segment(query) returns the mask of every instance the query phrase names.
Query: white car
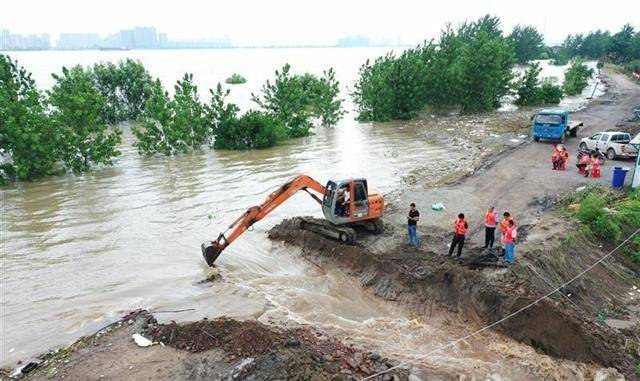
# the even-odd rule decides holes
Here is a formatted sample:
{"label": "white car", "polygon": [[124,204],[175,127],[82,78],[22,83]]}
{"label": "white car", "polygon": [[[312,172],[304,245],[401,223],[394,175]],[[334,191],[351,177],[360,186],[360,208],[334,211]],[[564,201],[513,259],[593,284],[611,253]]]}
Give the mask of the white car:
{"label": "white car", "polygon": [[629,144],[632,138],[629,133],[616,131],[597,132],[595,135],[582,139],[580,145],[580,149],[585,150],[594,150],[598,148],[600,152],[606,155],[607,159],[612,160],[618,157],[629,158],[637,157],[638,153],[636,148]]}

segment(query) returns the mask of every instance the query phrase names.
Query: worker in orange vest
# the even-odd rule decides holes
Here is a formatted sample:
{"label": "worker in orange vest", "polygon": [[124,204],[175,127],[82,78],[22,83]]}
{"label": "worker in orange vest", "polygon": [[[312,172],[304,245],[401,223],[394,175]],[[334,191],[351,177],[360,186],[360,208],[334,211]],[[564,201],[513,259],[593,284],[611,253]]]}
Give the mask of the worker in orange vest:
{"label": "worker in orange vest", "polygon": [[594,155],[590,158],[589,163],[589,165],[585,174],[585,177],[588,177],[590,172],[591,173],[595,170],[599,170],[600,166],[601,166],[601,162],[599,157],[595,155]]}
{"label": "worker in orange vest", "polygon": [[515,261],[515,244],[517,237],[517,230],[515,224],[513,220],[509,220],[507,224],[507,228],[504,239],[505,245],[505,261],[512,265]]}
{"label": "worker in orange vest", "polygon": [[509,221],[513,220],[511,217],[510,213],[505,211],[503,214],[503,218],[501,222],[500,221],[501,238],[502,254],[504,257],[505,253],[505,235],[508,229],[509,225]]}
{"label": "worker in orange vest", "polygon": [[497,213],[495,211],[493,206],[490,206],[485,216],[485,242],[484,249],[492,249],[495,239],[495,234]]}
{"label": "worker in orange vest", "polygon": [[457,257],[460,257],[462,253],[462,249],[464,245],[465,237],[468,228],[468,224],[463,213],[460,213],[454,225],[454,234],[452,242],[449,251],[448,256],[451,256],[457,245],[458,249]]}

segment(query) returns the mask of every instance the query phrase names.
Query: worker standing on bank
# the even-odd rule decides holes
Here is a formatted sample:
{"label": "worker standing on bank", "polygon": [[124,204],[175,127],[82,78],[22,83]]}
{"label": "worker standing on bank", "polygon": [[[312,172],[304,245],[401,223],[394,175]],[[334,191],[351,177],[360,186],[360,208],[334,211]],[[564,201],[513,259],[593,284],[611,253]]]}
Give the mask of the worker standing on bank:
{"label": "worker standing on bank", "polygon": [[410,203],[410,210],[408,214],[408,224],[409,244],[410,246],[417,247],[419,244],[419,240],[417,232],[417,222],[418,224],[420,214],[416,207],[415,203]]}
{"label": "worker standing on bank", "polygon": [[449,251],[448,256],[451,256],[456,247],[458,248],[457,257],[461,256],[466,234],[468,228],[468,224],[463,213],[460,213],[454,225],[454,234],[452,242]]}
{"label": "worker standing on bank", "polygon": [[509,221],[513,221],[509,212],[504,212],[503,214],[503,218],[500,223],[501,237],[502,254],[504,257],[505,253],[505,236],[509,226]]}
{"label": "worker standing on bank", "polygon": [[497,215],[495,211],[493,206],[491,206],[485,215],[485,242],[484,249],[492,249],[495,239],[496,219]]}
{"label": "worker standing on bank", "polygon": [[510,264],[515,264],[515,244],[517,237],[517,230],[515,224],[513,220],[509,220],[507,224],[508,225],[504,240],[505,244],[505,260]]}

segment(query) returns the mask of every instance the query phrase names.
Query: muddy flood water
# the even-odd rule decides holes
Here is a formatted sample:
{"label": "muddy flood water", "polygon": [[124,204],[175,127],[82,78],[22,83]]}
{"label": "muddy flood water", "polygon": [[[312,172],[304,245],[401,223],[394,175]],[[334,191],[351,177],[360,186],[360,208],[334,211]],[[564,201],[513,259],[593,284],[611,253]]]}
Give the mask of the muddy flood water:
{"label": "muddy flood water", "polygon": [[[260,203],[268,193],[293,176],[305,172],[323,182],[331,178],[367,176],[370,186],[384,193],[396,189],[404,175],[425,160],[437,160],[447,149],[419,141],[416,127],[400,124],[367,124],[355,122],[351,113],[334,128],[317,128],[313,136],[266,150],[243,152],[205,150],[173,158],[139,156],[132,146],[132,137],[126,125],[122,154],[113,167],[100,169],[88,175],[52,178],[2,189],[2,366],[11,365],[52,347],[64,345],[115,320],[126,311],[142,307],[157,312],[158,320],[186,320],[225,315],[281,324],[307,323],[386,355],[410,359],[469,332],[469,326],[444,312],[428,316],[411,316],[394,305],[372,296],[344,274],[326,271],[297,257],[295,249],[266,239],[266,231],[283,218],[298,215],[320,215],[316,203],[303,193],[295,196],[231,245],[217,261],[218,270],[209,269],[201,258],[199,243],[213,238],[249,206]],[[240,49],[230,50],[98,52],[25,52],[11,55],[32,72],[41,87],[50,87],[49,73],[67,65],[130,57],[139,59],[169,87],[184,71],[193,72],[202,93],[233,72],[244,74],[250,82],[232,89],[232,100],[247,109],[249,96],[279,65],[289,61],[295,70],[317,72],[333,65],[347,93],[363,60],[382,54],[386,49]],[[567,375],[585,366],[568,362],[558,369],[547,357],[494,333],[488,333],[420,362],[426,368],[462,370],[521,378],[531,377],[529,365],[554,367],[558,375]],[[578,107],[590,93],[588,88],[583,96],[568,100],[567,107]],[[216,271],[222,278],[214,282],[201,282]]]}

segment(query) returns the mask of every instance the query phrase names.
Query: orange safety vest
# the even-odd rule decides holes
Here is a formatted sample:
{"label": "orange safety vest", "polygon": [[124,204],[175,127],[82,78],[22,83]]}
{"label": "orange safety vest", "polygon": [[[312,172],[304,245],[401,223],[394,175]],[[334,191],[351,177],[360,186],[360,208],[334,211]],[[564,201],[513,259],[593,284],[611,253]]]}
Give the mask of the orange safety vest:
{"label": "orange safety vest", "polygon": [[495,227],[496,225],[496,213],[495,211],[493,212],[487,212],[485,216],[485,225],[491,227]]}
{"label": "orange safety vest", "polygon": [[560,155],[566,163],[567,159],[568,161],[569,155],[567,151],[566,151],[562,151],[560,154]]}
{"label": "orange safety vest", "polygon": [[600,162],[599,158],[595,157],[593,157],[592,159],[591,157],[590,163],[592,167],[596,167],[600,166]]}
{"label": "orange safety vest", "polygon": [[460,235],[465,235],[467,231],[467,227],[468,225],[465,219],[459,219],[455,222],[454,229],[455,234]]}
{"label": "orange safety vest", "polygon": [[580,160],[580,163],[583,164],[588,164],[590,160],[590,159],[588,155],[583,155]]}
{"label": "orange safety vest", "polygon": [[[508,225],[508,221],[510,220],[514,220],[510,217],[506,218],[504,218],[500,223],[500,228],[502,233],[505,234],[506,234],[507,231],[509,226]],[[515,225],[515,220],[514,222],[514,227]]]}
{"label": "orange safety vest", "polygon": [[517,235],[516,228],[515,226],[507,228],[505,235],[504,243],[515,243],[516,237]]}

